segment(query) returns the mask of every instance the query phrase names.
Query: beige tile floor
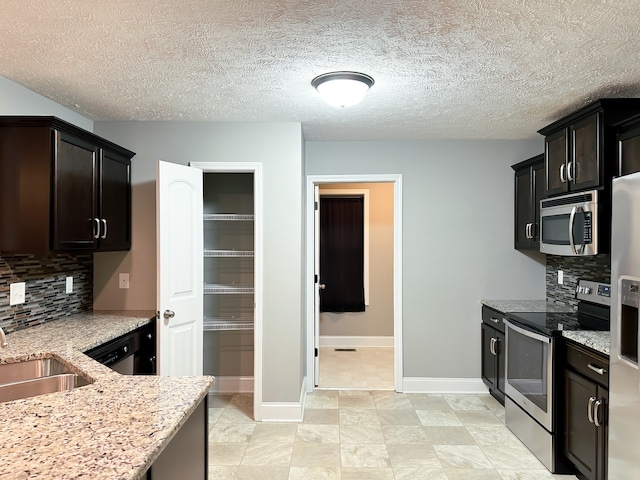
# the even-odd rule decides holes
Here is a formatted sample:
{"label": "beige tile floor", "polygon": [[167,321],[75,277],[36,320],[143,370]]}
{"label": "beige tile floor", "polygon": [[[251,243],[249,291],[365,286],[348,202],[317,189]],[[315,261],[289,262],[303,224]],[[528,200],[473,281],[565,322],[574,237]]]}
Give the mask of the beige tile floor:
{"label": "beige tile floor", "polygon": [[575,480],[573,476],[552,476],[503,424],[504,410],[490,395],[453,395],[407,394],[376,390],[316,390],[306,398],[304,421],[300,423],[257,423],[252,420],[252,395],[210,396],[209,479],[292,480],[398,480],[428,479],[435,480],[531,480],[556,479]]}
{"label": "beige tile floor", "polygon": [[335,351],[335,347],[320,347],[320,371],[318,388],[340,388],[378,390],[394,390],[394,369],[393,347],[357,347],[355,352]]}

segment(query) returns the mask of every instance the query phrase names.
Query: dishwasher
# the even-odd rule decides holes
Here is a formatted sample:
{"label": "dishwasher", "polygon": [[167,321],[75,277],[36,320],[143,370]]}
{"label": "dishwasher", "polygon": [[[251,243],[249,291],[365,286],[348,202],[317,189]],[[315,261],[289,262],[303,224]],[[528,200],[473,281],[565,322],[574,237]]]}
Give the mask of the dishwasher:
{"label": "dishwasher", "polygon": [[126,375],[138,375],[142,374],[151,375],[156,375],[156,357],[155,332],[156,324],[155,319],[148,324],[99,346],[85,352],[91,358],[119,373]]}
{"label": "dishwasher", "polygon": [[132,375],[135,373],[134,368],[135,364],[134,360],[135,348],[135,334],[129,334],[106,343],[100,346],[86,352],[87,355],[93,359],[119,373],[126,375]]}

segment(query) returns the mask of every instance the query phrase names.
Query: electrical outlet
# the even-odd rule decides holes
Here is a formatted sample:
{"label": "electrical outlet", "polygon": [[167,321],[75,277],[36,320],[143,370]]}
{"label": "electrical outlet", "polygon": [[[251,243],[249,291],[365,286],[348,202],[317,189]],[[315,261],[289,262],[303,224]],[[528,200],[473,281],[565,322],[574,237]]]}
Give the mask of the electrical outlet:
{"label": "electrical outlet", "polygon": [[563,284],[564,284],[563,272],[562,270],[558,270],[558,284],[562,285]]}
{"label": "electrical outlet", "polygon": [[71,276],[67,276],[66,279],[66,294],[70,294],[73,293],[73,277]]}
{"label": "electrical outlet", "polygon": [[120,273],[119,276],[119,288],[122,289],[128,289],[129,287],[129,273]]}
{"label": "electrical outlet", "polygon": [[10,284],[10,306],[21,304],[25,303],[25,296],[26,286],[25,282],[16,283]]}

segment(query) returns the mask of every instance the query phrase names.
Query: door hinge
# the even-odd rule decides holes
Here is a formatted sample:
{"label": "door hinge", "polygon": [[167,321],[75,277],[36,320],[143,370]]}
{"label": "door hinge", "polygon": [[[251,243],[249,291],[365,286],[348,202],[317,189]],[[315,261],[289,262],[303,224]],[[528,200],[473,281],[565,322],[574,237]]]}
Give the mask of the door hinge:
{"label": "door hinge", "polygon": [[319,356],[319,352],[318,348],[315,348],[314,356],[317,357]]}
{"label": "door hinge", "polygon": [[316,273],[314,276],[314,283],[318,283],[318,276]]}
{"label": "door hinge", "polygon": [[316,210],[317,212],[318,208],[318,203],[316,200],[314,203],[314,210]]}

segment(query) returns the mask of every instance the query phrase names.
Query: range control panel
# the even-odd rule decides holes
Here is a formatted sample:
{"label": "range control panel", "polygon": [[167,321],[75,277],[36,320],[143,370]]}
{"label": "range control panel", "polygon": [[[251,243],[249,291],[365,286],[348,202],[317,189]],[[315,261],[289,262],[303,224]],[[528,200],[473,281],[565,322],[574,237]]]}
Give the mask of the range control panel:
{"label": "range control panel", "polygon": [[577,299],[599,304],[610,306],[611,302],[611,285],[603,283],[595,282],[584,280],[579,280],[576,290],[576,297]]}

